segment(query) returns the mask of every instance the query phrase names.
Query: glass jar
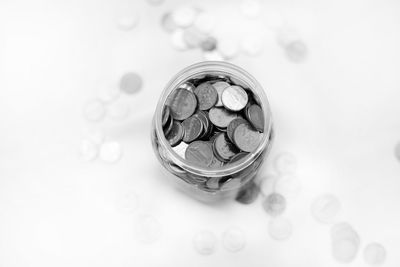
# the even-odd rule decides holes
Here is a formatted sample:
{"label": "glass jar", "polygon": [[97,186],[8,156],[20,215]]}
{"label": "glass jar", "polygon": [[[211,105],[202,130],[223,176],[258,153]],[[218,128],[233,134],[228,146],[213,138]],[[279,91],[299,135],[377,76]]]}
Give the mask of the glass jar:
{"label": "glass jar", "polygon": [[[205,61],[187,67],[174,76],[165,87],[159,100],[153,118],[151,133],[152,144],[155,154],[162,165],[166,176],[170,178],[178,187],[191,196],[199,200],[207,202],[213,202],[229,198],[234,198],[242,188],[251,181],[257,178],[257,173],[261,166],[270,149],[273,138],[272,120],[270,107],[264,90],[254,77],[238,66],[226,62],[218,61]],[[233,163],[228,164],[221,167],[211,169],[194,165],[177,154],[172,148],[164,135],[162,124],[162,115],[163,109],[169,95],[182,84],[189,80],[203,78],[208,76],[218,78],[227,78],[233,83],[251,91],[257,104],[262,108],[264,115],[264,129],[262,139],[258,147],[252,152],[245,157]],[[211,183],[218,185],[211,188],[207,185]]]}

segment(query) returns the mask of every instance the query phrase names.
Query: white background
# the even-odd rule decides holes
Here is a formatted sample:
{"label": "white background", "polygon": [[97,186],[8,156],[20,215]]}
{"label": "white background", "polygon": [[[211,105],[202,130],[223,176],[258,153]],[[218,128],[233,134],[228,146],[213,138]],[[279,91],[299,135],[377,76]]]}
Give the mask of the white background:
{"label": "white background", "polygon": [[[143,0],[119,1],[90,0],[22,1],[0,0],[0,266],[339,266],[331,257],[329,226],[317,224],[310,214],[310,203],[315,196],[327,192],[336,195],[343,205],[338,220],[350,222],[360,235],[362,246],[373,241],[381,242],[388,250],[386,266],[400,266],[400,164],[394,156],[394,147],[400,140],[400,74],[400,2],[393,0],[263,1],[260,20],[246,20],[240,15],[240,1],[186,1],[213,13],[219,18],[219,34],[229,34],[239,39],[248,34],[258,34],[265,40],[263,53],[255,58],[242,55],[231,61],[252,73],[265,88],[273,110],[277,138],[271,157],[285,150],[295,155],[298,162],[298,178],[302,184],[301,196],[289,204],[285,216],[293,222],[293,235],[288,241],[277,242],[268,236],[267,225],[270,218],[261,209],[261,197],[254,205],[244,206],[233,202],[212,206],[203,205],[181,193],[166,183],[152,150],[149,135],[151,118],[158,96],[169,79],[182,68],[203,59],[199,51],[177,52],[170,46],[169,35],[160,28],[161,15],[184,2],[166,0],[161,6],[153,7]],[[119,123],[107,119],[99,124],[90,124],[82,117],[82,106],[106,87],[117,87],[120,76],[127,71],[139,72],[144,80],[144,88],[137,94],[125,98],[132,108],[130,119]],[[122,143],[123,157],[118,163],[82,162],[78,155],[79,144],[87,128],[102,129],[109,138]],[[278,13],[299,32],[310,52],[305,63],[295,63],[288,60],[269,26],[273,25]],[[161,223],[162,234],[155,244],[143,245],[134,238],[134,220],[142,214],[151,214]],[[192,236],[201,229],[212,230],[220,239],[214,255],[200,256],[192,247]],[[245,249],[235,254],[225,251],[220,242],[223,231],[232,225],[245,231],[247,241]],[[135,213],[121,213],[116,203],[126,192],[134,192],[139,196],[140,206]],[[116,27],[115,19],[131,12],[139,12],[141,19],[136,29],[125,33]],[[361,250],[351,266],[365,266]]]}

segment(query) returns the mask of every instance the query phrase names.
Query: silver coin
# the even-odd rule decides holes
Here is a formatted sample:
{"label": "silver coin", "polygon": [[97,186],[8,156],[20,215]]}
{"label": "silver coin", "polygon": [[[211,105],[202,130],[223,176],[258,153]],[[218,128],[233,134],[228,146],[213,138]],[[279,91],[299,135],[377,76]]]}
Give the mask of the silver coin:
{"label": "silver coin", "polygon": [[242,123],[237,126],[233,133],[233,140],[237,147],[243,151],[248,152],[252,152],[256,150],[259,146],[262,140],[262,134],[252,129],[250,125],[245,123]]}
{"label": "silver coin", "polygon": [[222,241],[223,247],[227,250],[231,252],[238,252],[244,248],[246,243],[245,235],[243,231],[239,228],[235,227],[231,227],[224,232],[222,236]]}
{"label": "silver coin", "polygon": [[329,224],[334,222],[336,217],[339,212],[341,208],[341,205],[339,201],[334,195],[328,194],[318,196],[312,203],[311,208],[311,213],[314,218],[315,219],[320,222]]}
{"label": "silver coin", "polygon": [[234,120],[238,115],[223,108],[215,107],[210,109],[209,114],[210,121],[216,126],[222,128],[226,128],[232,120]]}
{"label": "silver coin", "polygon": [[170,110],[172,115],[175,120],[184,120],[188,118],[194,113],[197,106],[197,99],[193,92],[190,91],[185,89],[179,88],[175,90],[168,96],[167,102],[170,107]]}
{"label": "silver coin", "polygon": [[185,153],[185,158],[192,163],[197,165],[204,166],[208,166],[211,164],[213,156],[213,152],[211,148],[207,142],[201,141],[195,141],[191,143],[190,143]]}
{"label": "silver coin", "polygon": [[216,249],[217,242],[217,238],[215,234],[210,231],[206,230],[202,230],[195,234],[193,238],[193,244],[194,248],[199,254],[204,255],[210,255],[214,253]]}
{"label": "silver coin", "polygon": [[246,92],[243,88],[239,86],[234,85],[228,87],[223,90],[221,98],[222,98],[222,102],[225,108],[232,111],[239,111],[243,109],[246,105],[248,102],[248,96]]}
{"label": "silver coin", "polygon": [[219,81],[212,84],[215,89],[216,89],[218,96],[218,100],[216,104],[214,105],[217,107],[221,107],[223,106],[222,99],[222,93],[224,89],[230,86],[230,84],[226,82],[222,81]]}
{"label": "silver coin", "polygon": [[377,243],[369,243],[365,248],[363,253],[364,259],[366,263],[372,266],[377,266],[381,265],[385,262],[386,258],[386,250],[381,244]]}

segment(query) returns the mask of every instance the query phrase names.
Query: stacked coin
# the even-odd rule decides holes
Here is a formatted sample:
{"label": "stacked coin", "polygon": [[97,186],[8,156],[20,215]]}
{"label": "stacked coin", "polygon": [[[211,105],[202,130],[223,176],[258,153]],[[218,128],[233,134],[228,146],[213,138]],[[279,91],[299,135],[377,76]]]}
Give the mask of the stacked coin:
{"label": "stacked coin", "polygon": [[[243,83],[239,84],[234,83],[229,77],[208,75],[193,78],[182,83],[170,94],[163,109],[162,120],[164,135],[173,149],[178,146],[180,155],[194,165],[206,168],[217,168],[243,159],[258,148],[263,137],[264,125],[264,114],[262,109],[256,101],[256,97],[249,88],[244,88]],[[186,147],[184,154],[181,147]]]}

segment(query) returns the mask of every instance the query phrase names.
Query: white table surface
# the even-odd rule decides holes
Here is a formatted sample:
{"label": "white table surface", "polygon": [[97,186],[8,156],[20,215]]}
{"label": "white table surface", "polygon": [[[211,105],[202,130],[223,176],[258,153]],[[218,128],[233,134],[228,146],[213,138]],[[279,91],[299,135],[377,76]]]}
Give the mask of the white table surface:
{"label": "white table surface", "polygon": [[[297,176],[303,186],[299,198],[289,204],[285,215],[293,223],[293,234],[289,240],[279,242],[270,238],[267,229],[269,218],[261,208],[261,197],[253,205],[245,206],[232,202],[214,206],[204,205],[179,192],[166,182],[152,151],[149,135],[151,117],[158,97],[167,81],[182,68],[203,59],[199,51],[178,52],[169,45],[169,35],[160,28],[160,16],[184,2],[168,0],[156,8],[142,0],[1,1],[0,6],[0,266],[326,266],[341,266],[332,258],[328,225],[318,224],[310,214],[310,202],[320,193],[333,193],[343,204],[337,221],[350,222],[361,236],[361,248],[356,259],[348,266],[367,266],[362,257],[362,248],[369,242],[378,241],[388,250],[385,266],[400,266],[400,162],[394,157],[394,147],[400,140],[400,74],[400,2],[393,0],[263,1],[261,20],[246,20],[239,13],[239,1],[185,1],[216,14],[220,20],[220,33],[240,37],[253,32],[262,36],[265,42],[263,54],[256,57],[240,56],[231,61],[252,73],[266,89],[273,111],[276,130],[276,140],[270,158],[284,151],[292,153],[298,161]],[[106,119],[99,123],[89,123],[82,117],[82,108],[87,101],[96,97],[103,88],[117,86],[120,76],[127,71],[135,71],[143,75],[144,85],[139,93],[123,99],[132,106],[130,119],[119,122]],[[108,139],[120,141],[124,155],[118,163],[82,162],[78,155],[79,144],[87,128],[101,129]],[[309,50],[309,56],[303,64],[289,61],[264,21],[274,17],[277,12],[300,33]],[[162,234],[156,243],[144,245],[134,239],[134,220],[143,213],[156,217],[162,228]],[[201,257],[193,248],[192,237],[201,229],[212,230],[219,238],[215,254]],[[230,226],[240,227],[246,235],[246,247],[238,253],[227,252],[221,245],[221,234]],[[141,20],[136,29],[126,32],[116,28],[115,18],[132,10],[140,11]],[[132,213],[122,213],[116,203],[126,192],[134,192],[140,199],[139,209]]]}

